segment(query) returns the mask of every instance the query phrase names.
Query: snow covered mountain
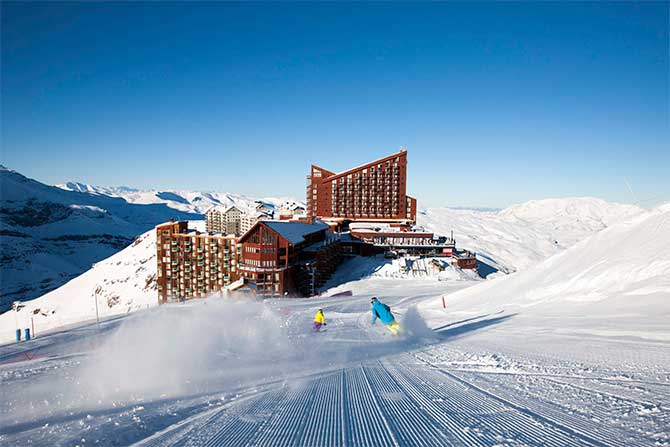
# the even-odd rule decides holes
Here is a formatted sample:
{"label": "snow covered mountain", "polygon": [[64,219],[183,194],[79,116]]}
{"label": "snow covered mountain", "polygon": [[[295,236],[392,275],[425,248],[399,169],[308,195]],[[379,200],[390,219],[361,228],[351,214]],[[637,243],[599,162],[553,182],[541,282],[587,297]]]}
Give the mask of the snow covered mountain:
{"label": "snow covered mountain", "polygon": [[439,234],[448,235],[453,230],[458,246],[477,252],[479,258],[497,269],[507,273],[525,269],[571,246],[577,242],[615,223],[643,213],[643,209],[637,206],[607,202],[601,199],[585,197],[536,200],[510,207],[500,211],[485,211],[443,208],[432,208],[421,211],[417,217],[418,223],[427,229]]}
{"label": "snow covered mountain", "polygon": [[[492,264],[504,271],[525,268],[563,250],[571,243],[591,235],[619,219],[644,212],[639,208],[626,205],[612,204],[596,199],[550,199],[512,207],[500,212],[490,212],[443,209],[430,209],[421,215],[421,222],[433,231],[447,235],[453,227],[459,245],[476,250]],[[47,329],[92,318],[96,296],[102,316],[114,315],[156,304],[155,284],[156,264],[152,248],[155,238],[153,231],[148,231],[138,238],[138,242],[96,265],[89,271],[39,299],[27,304],[25,315],[34,313],[41,329]],[[346,264],[333,278],[341,282],[370,276],[403,277],[398,262],[386,260],[377,263],[373,260],[365,259]],[[425,279],[436,280],[440,274],[457,278],[460,274],[447,271]],[[5,333],[5,338],[11,336],[10,331]],[[564,242],[555,244],[556,238]],[[332,281],[330,287],[337,285]],[[7,320],[10,325],[15,322]]]}
{"label": "snow covered mountain", "polygon": [[115,253],[132,242],[133,238],[159,223],[174,218],[199,218],[197,214],[177,211],[163,204],[142,205],[129,203],[122,198],[64,190],[38,182],[3,167],[0,171],[0,188],[2,192],[0,211],[0,234],[2,238],[2,255],[0,267],[2,272],[2,288],[0,298],[0,311],[8,310],[13,300],[25,300],[37,297],[59,286],[90,268],[92,264]]}
{"label": "snow covered mountain", "polygon": [[255,201],[261,201],[278,211],[281,206],[286,203],[297,203],[304,207],[304,203],[289,197],[279,197],[255,198],[240,194],[233,194],[224,192],[176,190],[141,190],[125,186],[111,187],[94,186],[77,182],[69,182],[55,185],[64,190],[84,192],[99,195],[122,198],[130,203],[139,204],[164,204],[174,209],[195,214],[203,214],[212,206],[235,206],[242,210],[249,211],[255,208]]}
{"label": "snow covered mountain", "polygon": [[[535,321],[534,325],[542,328],[544,319],[560,318],[562,331],[613,336],[629,336],[667,340],[667,322],[670,317],[670,307],[667,300],[670,295],[670,204],[666,204],[609,227],[526,270],[507,277],[485,282],[448,296],[450,312],[465,312],[479,315],[500,312],[516,314],[515,318]],[[426,309],[443,315],[441,304],[436,300],[426,305]]]}
{"label": "snow covered mountain", "polygon": [[[255,199],[244,196],[221,193],[144,192],[128,187],[102,188],[72,182],[56,188],[26,177],[17,172],[0,167],[0,187],[2,194],[0,208],[0,235],[2,239],[0,312],[7,310],[13,301],[34,299],[56,288],[91,268],[92,264],[110,256],[132,243],[134,238],[170,218],[181,219],[202,219],[201,212],[213,204],[236,205],[247,210],[255,206]],[[268,198],[264,202],[278,205],[287,200],[283,198]]]}

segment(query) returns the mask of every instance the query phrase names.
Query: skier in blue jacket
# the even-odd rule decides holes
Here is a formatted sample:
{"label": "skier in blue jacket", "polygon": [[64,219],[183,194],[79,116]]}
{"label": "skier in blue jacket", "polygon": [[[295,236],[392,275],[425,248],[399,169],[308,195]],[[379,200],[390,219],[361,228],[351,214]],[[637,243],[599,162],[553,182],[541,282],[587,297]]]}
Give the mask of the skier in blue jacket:
{"label": "skier in blue jacket", "polygon": [[371,297],[372,313],[372,324],[374,324],[378,318],[395,336],[400,332],[401,328],[395,319],[393,315],[389,306],[379,301],[376,296]]}

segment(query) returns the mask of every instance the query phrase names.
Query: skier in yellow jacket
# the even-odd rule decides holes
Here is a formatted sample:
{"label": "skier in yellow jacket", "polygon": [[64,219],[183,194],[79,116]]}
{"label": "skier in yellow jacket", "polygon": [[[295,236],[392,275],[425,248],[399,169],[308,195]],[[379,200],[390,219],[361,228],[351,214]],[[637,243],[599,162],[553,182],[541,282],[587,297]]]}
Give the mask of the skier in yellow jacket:
{"label": "skier in yellow jacket", "polygon": [[314,332],[319,332],[321,328],[321,326],[326,326],[325,318],[323,312],[324,311],[320,308],[317,312],[314,318],[313,327]]}

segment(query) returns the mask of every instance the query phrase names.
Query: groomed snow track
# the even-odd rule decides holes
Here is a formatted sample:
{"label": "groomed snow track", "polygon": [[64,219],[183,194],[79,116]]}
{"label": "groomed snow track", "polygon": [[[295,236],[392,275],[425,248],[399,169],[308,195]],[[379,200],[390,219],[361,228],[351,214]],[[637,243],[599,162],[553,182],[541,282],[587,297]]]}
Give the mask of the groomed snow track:
{"label": "groomed snow track", "polygon": [[[554,383],[554,387],[546,386],[555,379],[525,376],[538,388],[522,391],[512,383],[519,378],[512,375],[456,372],[432,363],[423,352],[399,355],[392,359],[373,361],[275,388],[240,400],[190,421],[186,430],[181,423],[135,445],[138,446],[315,446],[447,446],[538,445],[559,447],[570,446],[638,446],[655,444],[652,438],[634,437],[624,429],[604,423],[607,419],[608,407],[590,408],[582,414],[568,410],[571,402],[559,401],[551,393],[598,393],[566,382]],[[617,408],[627,405],[632,409],[638,403],[615,397]],[[583,396],[582,405],[594,403],[593,396]],[[666,419],[655,420],[656,430],[661,430]]]}
{"label": "groomed snow track", "polygon": [[[425,337],[394,337],[380,325],[370,326],[369,298],[329,298],[317,303],[324,308],[329,329],[322,334],[307,333],[317,301],[282,301],[276,304],[289,348],[266,360],[273,353],[263,347],[261,362],[241,363],[240,380],[223,381],[221,387],[205,386],[197,392],[157,398],[145,397],[128,402],[104,401],[90,409],[72,403],[71,409],[45,403],[41,388],[48,389],[52,399],[66,400],[67,394],[51,386],[69,376],[76,385],[77,365],[88,357],[84,347],[93,350],[112,332],[105,327],[71,330],[16,346],[1,347],[0,358],[12,360],[22,349],[42,355],[35,360],[0,364],[3,398],[0,402],[0,445],[66,446],[83,445],[187,446],[198,447],[232,446],[313,447],[338,446],[358,447],[409,446],[536,446],[559,447],[594,446],[670,446],[670,351],[665,343],[579,337],[580,349],[574,348],[574,337],[535,334],[530,342],[527,332],[510,330],[519,328],[517,317],[495,313],[464,317],[438,327]],[[409,306],[427,298],[427,291],[415,291],[414,295],[398,296],[390,303],[401,319],[411,314]],[[229,362],[231,346],[216,347],[225,353],[223,367],[213,369],[213,378],[234,371],[235,361]],[[75,342],[73,335],[87,335],[83,343]]]}

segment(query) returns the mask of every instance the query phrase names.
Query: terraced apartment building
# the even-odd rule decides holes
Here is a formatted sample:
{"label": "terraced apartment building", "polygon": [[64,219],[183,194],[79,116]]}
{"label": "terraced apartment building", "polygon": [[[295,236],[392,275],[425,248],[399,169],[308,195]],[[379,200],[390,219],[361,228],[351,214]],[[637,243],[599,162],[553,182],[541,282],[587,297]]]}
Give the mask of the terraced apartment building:
{"label": "terraced apartment building", "polygon": [[318,219],[350,221],[390,222],[412,224],[416,222],[416,200],[406,194],[407,172],[407,152],[402,150],[399,152],[340,173],[335,173],[315,165],[311,165],[311,171],[307,178],[306,200],[307,204],[307,215]]}
{"label": "terraced apartment building", "polygon": [[159,303],[203,297],[228,285],[239,278],[239,262],[238,237],[229,235],[202,233],[188,228],[188,221],[168,222],[156,227],[157,277]]}

